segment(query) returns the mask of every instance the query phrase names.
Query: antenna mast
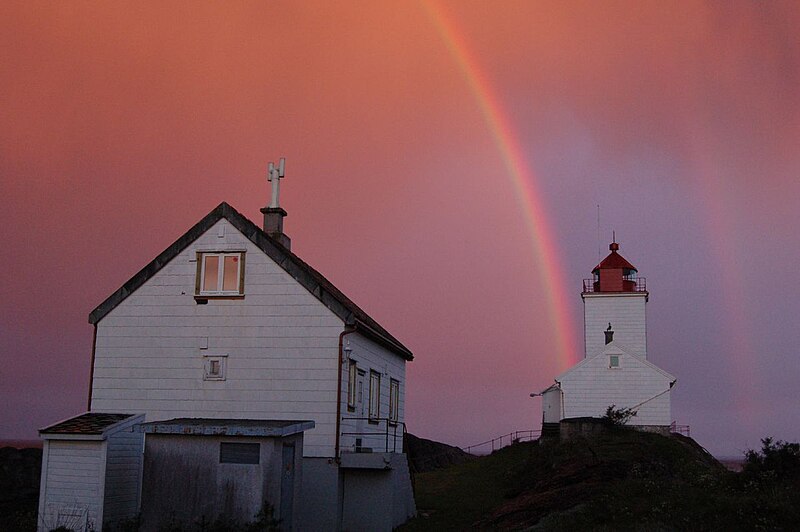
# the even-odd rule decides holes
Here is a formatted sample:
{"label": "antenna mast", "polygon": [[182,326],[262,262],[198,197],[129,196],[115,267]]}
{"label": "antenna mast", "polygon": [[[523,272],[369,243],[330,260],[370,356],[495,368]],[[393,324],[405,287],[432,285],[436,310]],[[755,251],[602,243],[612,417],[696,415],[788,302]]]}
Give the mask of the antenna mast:
{"label": "antenna mast", "polygon": [[600,237],[600,206],[601,205],[597,204],[597,240],[598,260],[598,264],[601,262],[602,258],[601,244]]}

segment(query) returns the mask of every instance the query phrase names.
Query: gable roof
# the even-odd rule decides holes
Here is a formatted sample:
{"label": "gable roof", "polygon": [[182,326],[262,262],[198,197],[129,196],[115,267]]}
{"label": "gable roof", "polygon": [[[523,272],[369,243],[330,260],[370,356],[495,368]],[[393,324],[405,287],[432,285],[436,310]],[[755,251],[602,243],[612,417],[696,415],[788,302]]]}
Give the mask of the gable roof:
{"label": "gable roof", "polygon": [[227,220],[257,247],[274,261],[344,322],[348,326],[352,326],[390,350],[407,360],[413,360],[412,352],[407,348],[353,302],[322,275],[224,201],[191,228],[91,312],[89,316],[89,323],[96,324],[105,316],[222,218]]}
{"label": "gable roof", "polygon": [[671,382],[678,380],[675,377],[657,366],[645,358],[640,357],[639,355],[635,354],[616,342],[612,341],[604,346],[603,350],[586,357],[580,362],[559,375],[554,379],[559,384],[565,376],[580,367],[586,364],[591,360],[601,355],[614,354],[623,354],[634,358],[651,369],[659,373]]}

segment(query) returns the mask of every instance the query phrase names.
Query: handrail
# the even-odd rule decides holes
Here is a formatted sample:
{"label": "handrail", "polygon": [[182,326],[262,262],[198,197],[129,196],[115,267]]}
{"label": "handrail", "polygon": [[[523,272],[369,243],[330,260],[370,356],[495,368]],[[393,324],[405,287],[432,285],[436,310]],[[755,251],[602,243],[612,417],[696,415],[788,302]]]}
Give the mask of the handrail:
{"label": "handrail", "polygon": [[[623,288],[618,292],[647,292],[646,281],[646,277],[632,277],[623,279]],[[589,293],[600,292],[599,285],[599,280],[592,278],[587,279],[583,279],[583,293]]]}
{"label": "handrail", "polygon": [[670,426],[670,432],[680,434],[685,436],[690,437],[690,425],[677,425],[677,421],[673,421]]}
{"label": "handrail", "polygon": [[[374,437],[384,435],[384,452],[391,453],[397,453],[397,441],[400,437],[402,445],[400,452],[404,452],[405,442],[405,435],[407,432],[405,423],[393,420],[389,418],[359,417],[342,417],[341,421],[369,421],[373,426],[377,423],[379,429],[381,424],[385,425],[383,431],[377,430],[370,430],[341,432],[341,436],[365,436]],[[398,427],[401,428],[401,432],[398,436]],[[391,447],[390,444],[390,437],[391,439]],[[355,451],[358,452],[358,447]]]}
{"label": "handrail", "polygon": [[[538,439],[541,435],[541,430],[521,430],[502,435],[487,441],[460,448],[466,452],[472,454],[471,450],[489,445],[491,445],[491,452],[512,444],[524,441],[532,441]],[[508,442],[504,444],[505,440]]]}

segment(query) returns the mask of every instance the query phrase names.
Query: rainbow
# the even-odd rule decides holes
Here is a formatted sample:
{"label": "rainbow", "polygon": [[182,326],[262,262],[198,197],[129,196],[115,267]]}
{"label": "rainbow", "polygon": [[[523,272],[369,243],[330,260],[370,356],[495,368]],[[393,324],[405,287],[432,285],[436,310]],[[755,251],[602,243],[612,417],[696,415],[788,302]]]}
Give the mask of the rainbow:
{"label": "rainbow", "polygon": [[488,77],[480,68],[476,59],[454,22],[434,0],[423,0],[422,5],[464,77],[479,106],[482,115],[500,152],[506,172],[512,182],[518,203],[525,216],[525,222],[532,238],[535,259],[541,285],[544,289],[550,322],[556,332],[558,371],[566,369],[578,361],[573,322],[571,317],[558,250],[552,239],[552,233],[541,199],[541,195],[535,185],[536,177],[526,164],[524,152],[515,137],[512,125],[499,99],[494,92]]}
{"label": "rainbow", "polygon": [[[734,210],[727,206],[729,191],[719,170],[721,164],[714,159],[714,149],[701,140],[714,136],[699,125],[692,125],[690,121],[687,125],[690,136],[690,153],[695,172],[701,179],[696,180],[706,213],[705,222],[710,254],[716,258],[721,288],[720,297],[724,299],[726,342],[728,355],[725,360],[737,379],[737,385],[733,391],[734,404],[737,409],[739,422],[753,430],[760,420],[756,411],[752,408],[757,391],[768,385],[763,381],[756,362],[755,350],[751,340],[752,333],[747,313],[746,288],[732,240],[736,234],[734,221],[730,214]],[[711,123],[714,117],[701,115],[703,123]]]}

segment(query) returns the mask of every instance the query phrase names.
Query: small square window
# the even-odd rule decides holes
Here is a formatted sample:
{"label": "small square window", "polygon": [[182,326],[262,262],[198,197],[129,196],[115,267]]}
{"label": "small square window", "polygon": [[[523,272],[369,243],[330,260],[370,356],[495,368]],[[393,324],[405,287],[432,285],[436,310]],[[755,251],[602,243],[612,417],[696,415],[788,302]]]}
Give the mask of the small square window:
{"label": "small square window", "polygon": [[620,359],[619,355],[610,355],[609,358],[609,368],[614,369],[619,369],[620,367]]}
{"label": "small square window", "polygon": [[241,296],[244,292],[244,252],[199,252],[196,283],[196,295],[212,297]]}
{"label": "small square window", "polygon": [[220,445],[220,463],[241,464],[260,464],[260,443],[234,443],[222,442]]}
{"label": "small square window", "polygon": [[227,355],[208,355],[204,357],[204,380],[226,380],[226,363]]}

